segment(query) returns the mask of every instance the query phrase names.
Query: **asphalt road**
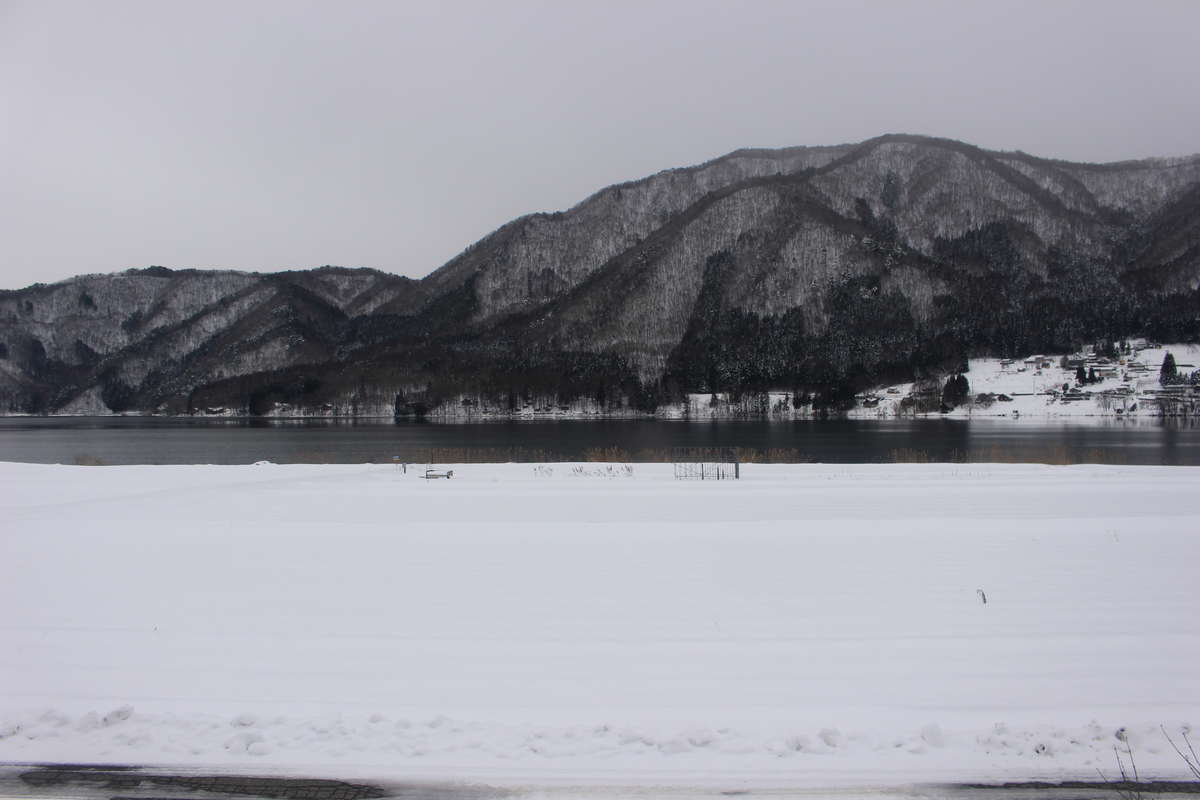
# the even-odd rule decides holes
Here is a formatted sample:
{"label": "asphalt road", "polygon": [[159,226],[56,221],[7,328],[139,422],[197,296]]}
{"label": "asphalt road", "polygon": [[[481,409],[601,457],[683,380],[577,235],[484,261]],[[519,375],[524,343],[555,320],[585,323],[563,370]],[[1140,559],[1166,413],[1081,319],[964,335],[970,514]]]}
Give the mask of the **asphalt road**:
{"label": "asphalt road", "polygon": [[494,787],[471,783],[413,781],[362,782],[305,776],[227,774],[199,769],[161,769],[122,765],[52,765],[0,764],[0,798],[30,800],[401,800],[575,800],[720,800],[731,797],[814,800],[1085,800],[1194,800],[1200,793],[1200,782],[1179,783],[1161,782],[1136,785],[1085,782],[988,785],[922,785],[890,787],[724,790],[717,788],[646,786],[562,786]]}

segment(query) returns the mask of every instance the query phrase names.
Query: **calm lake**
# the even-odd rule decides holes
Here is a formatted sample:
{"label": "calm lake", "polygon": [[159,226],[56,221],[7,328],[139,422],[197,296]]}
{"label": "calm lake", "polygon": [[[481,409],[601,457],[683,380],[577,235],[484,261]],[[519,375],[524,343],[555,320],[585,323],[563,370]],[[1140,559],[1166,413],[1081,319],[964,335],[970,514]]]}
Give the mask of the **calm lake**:
{"label": "calm lake", "polygon": [[605,450],[617,460],[660,459],[674,447],[736,447],[769,453],[777,460],[854,463],[902,460],[1040,461],[1055,463],[1078,461],[1124,464],[1200,465],[1200,420],[1100,420],[1081,422],[921,419],[687,422],[647,420],[489,422],[485,423],[165,418],[80,418],[0,417],[0,461],[101,464],[243,464],[261,460],[283,463],[354,463],[389,461],[396,455],[409,462],[435,461],[584,460],[589,451]]}

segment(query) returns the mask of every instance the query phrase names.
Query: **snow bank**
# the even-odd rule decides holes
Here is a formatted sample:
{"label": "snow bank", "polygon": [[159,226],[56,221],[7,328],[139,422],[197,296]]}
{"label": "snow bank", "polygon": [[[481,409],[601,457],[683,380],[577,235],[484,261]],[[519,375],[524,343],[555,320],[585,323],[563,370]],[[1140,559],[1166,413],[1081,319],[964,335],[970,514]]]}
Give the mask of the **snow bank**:
{"label": "snow bank", "polygon": [[1200,512],[1192,498],[1200,471],[1192,468],[1000,465],[746,465],[741,482],[675,482],[670,465],[635,465],[632,473],[567,465],[456,465],[453,480],[425,481],[387,466],[89,467],[0,464],[0,609],[0,761],[84,761],[329,768],[381,775],[533,782],[575,781],[793,786],[1083,776],[1115,770],[1112,748],[1132,741],[1141,773],[1177,777],[1183,770],[1157,726],[1176,732],[1200,719],[1200,634],[1195,621]]}

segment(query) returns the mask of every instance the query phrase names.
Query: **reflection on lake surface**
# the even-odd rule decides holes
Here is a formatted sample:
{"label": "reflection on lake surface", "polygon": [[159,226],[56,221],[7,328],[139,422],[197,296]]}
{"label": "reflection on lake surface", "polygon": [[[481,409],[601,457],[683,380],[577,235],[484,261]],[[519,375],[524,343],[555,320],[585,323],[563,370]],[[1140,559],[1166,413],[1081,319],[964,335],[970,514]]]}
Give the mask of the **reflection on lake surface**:
{"label": "reflection on lake surface", "polygon": [[394,422],[390,420],[300,420],[110,417],[84,418],[0,417],[0,460],[45,463],[169,464],[235,464],[266,460],[281,463],[356,463],[391,460],[395,455],[409,461],[435,460],[573,460],[610,455],[615,460],[663,460],[676,447],[735,447],[777,460],[852,463],[903,461],[1043,461],[1051,464],[1084,461],[1124,464],[1200,465],[1200,425],[1197,420],[1116,420],[1074,421],[908,419],[685,422],[657,420],[545,420],[472,423]]}

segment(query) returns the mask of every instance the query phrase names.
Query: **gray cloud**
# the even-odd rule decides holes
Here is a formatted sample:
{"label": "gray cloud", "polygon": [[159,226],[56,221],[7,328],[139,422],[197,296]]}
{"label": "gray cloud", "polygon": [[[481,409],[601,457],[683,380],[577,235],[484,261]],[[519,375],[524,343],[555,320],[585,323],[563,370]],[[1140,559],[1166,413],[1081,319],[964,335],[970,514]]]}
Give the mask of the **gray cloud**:
{"label": "gray cloud", "polygon": [[0,8],[0,287],[152,264],[270,270],[334,263],[422,276],[498,225],[525,212],[564,209],[604,185],[711,158],[738,147],[839,143],[891,132],[926,133],[1071,160],[1102,161],[1199,151],[1200,3],[1191,2],[824,2],[498,2],[427,4],[391,2],[66,2],[11,0]]}

